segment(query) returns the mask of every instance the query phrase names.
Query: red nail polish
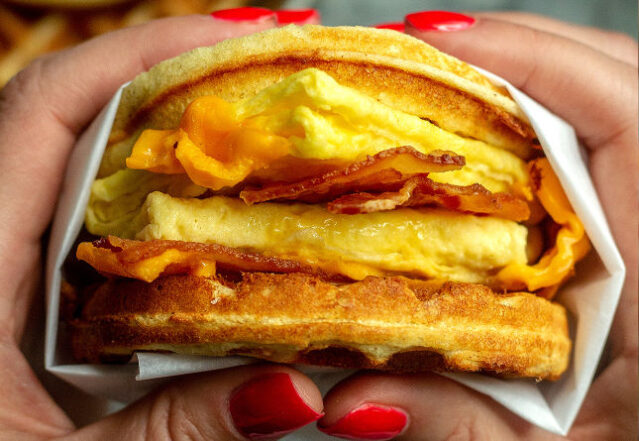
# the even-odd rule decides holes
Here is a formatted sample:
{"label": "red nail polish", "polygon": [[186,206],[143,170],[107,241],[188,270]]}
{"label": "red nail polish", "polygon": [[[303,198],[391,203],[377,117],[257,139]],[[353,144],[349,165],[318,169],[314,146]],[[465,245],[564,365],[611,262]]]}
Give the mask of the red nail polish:
{"label": "red nail polish", "polygon": [[373,26],[376,28],[381,29],[388,29],[395,30],[400,32],[404,32],[405,28],[405,26],[403,22],[390,22],[386,23],[381,23]]}
{"label": "red nail polish", "polygon": [[458,13],[446,11],[425,11],[416,13],[408,14],[405,18],[408,23],[417,29],[423,31],[457,31],[465,29],[475,23],[475,19],[466,15]]}
{"label": "red nail polish", "polygon": [[238,7],[240,8],[225,9],[212,12],[211,16],[217,19],[224,20],[233,21],[256,22],[262,21],[271,18],[275,18],[275,13],[269,9],[254,7]]}
{"label": "red nail polish", "polygon": [[244,435],[252,439],[266,439],[286,434],[318,419],[322,416],[307,405],[298,394],[288,374],[282,373],[276,373],[258,377],[247,382],[234,392],[230,399],[230,411],[236,428]]}
{"label": "red nail polish", "polygon": [[321,21],[319,12],[316,10],[311,8],[311,9],[283,10],[275,11],[279,25],[294,24],[300,25],[307,24],[319,24]]}
{"label": "red nail polish", "polygon": [[395,408],[371,404],[365,404],[348,413],[335,423],[329,426],[322,426],[321,421],[318,425],[318,429],[327,434],[338,437],[355,440],[389,440],[396,436],[402,432],[407,423],[407,414]]}

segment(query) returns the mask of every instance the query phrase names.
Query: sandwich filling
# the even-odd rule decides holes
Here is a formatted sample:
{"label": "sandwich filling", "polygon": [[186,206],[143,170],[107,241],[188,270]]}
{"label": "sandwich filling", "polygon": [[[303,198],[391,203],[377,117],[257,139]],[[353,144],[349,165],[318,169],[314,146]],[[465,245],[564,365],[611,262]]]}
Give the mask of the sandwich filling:
{"label": "sandwich filling", "polygon": [[[293,74],[251,98],[231,104],[215,96],[199,97],[188,106],[177,129],[143,131],[131,149],[112,149],[108,160],[120,165],[117,171],[94,181],[85,222],[89,233],[126,239],[128,252],[140,242],[166,241],[153,253],[123,254],[124,246],[84,243],[78,250],[78,256],[103,273],[151,281],[166,274],[213,275],[221,255],[174,243],[210,244],[279,261],[273,272],[286,272],[291,265],[351,280],[361,280],[368,276],[401,275],[422,279],[478,283],[500,289],[551,292],[572,273],[575,263],[588,251],[588,240],[547,161],[541,157],[528,163],[511,152],[440,129],[436,124],[387,106],[355,90],[338,84],[331,76],[314,68]],[[252,266],[238,263],[232,269],[251,271]],[[530,231],[546,230],[545,240]]]}
{"label": "sandwich filling", "polygon": [[467,160],[463,169],[445,173],[432,173],[430,177],[435,181],[463,185],[478,183],[495,192],[527,187],[528,181],[525,162],[512,153],[477,140],[471,140],[443,130],[430,122],[391,108],[353,89],[340,85],[326,73],[316,69],[307,69],[292,75],[249,99],[236,103],[228,103],[216,97],[200,97],[187,107],[178,130],[148,130],[143,132],[126,161],[126,166],[131,169],[141,169],[161,173],[186,173],[195,184],[215,190],[238,184],[250,176],[271,181],[298,179],[315,172],[314,166],[303,171],[281,166],[294,159],[300,164],[330,165],[350,163],[393,147],[409,145],[424,154],[437,150],[453,151]]}

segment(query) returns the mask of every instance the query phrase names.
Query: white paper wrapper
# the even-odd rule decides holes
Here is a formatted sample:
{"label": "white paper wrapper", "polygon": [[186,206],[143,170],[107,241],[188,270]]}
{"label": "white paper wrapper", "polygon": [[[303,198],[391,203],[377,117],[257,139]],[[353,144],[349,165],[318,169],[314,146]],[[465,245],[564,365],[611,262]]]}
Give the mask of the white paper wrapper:
{"label": "white paper wrapper", "polygon": [[[558,382],[536,383],[532,380],[502,380],[474,374],[447,374],[445,375],[489,396],[526,420],[554,433],[566,434],[575,418],[591,382],[610,327],[625,275],[623,262],[615,246],[581,153],[573,128],[503,80],[487,73],[496,83],[505,85],[529,118],[550,161],[583,224],[595,250],[578,266],[577,277],[563,288],[558,299],[570,312],[574,349],[569,369]],[[121,95],[121,89],[79,140],[70,159],[66,177],[53,225],[46,268],[47,300],[47,317],[45,351],[45,368],[87,392],[123,402],[134,400],[172,376],[213,370],[251,363],[251,359],[239,357],[220,358],[140,353],[128,365],[94,365],[78,364],[73,361],[64,328],[59,326],[58,319],[61,267],[82,225],[91,183],[95,177]],[[323,393],[352,372],[327,368],[299,367],[316,381]],[[315,440],[330,439],[310,426],[285,439]]]}

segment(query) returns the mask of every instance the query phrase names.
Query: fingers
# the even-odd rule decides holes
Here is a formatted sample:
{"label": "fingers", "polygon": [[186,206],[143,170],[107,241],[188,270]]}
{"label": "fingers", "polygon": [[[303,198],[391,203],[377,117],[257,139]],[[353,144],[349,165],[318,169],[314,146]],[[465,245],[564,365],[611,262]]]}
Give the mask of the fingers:
{"label": "fingers", "polygon": [[[471,25],[451,27],[427,25],[429,21],[428,12],[407,15],[406,20],[406,32],[424,40],[442,50],[503,77],[565,119],[573,125],[588,147],[596,148],[606,143],[622,131],[631,132],[636,125],[637,103],[637,69],[606,56],[598,51],[572,40],[528,27],[488,18],[479,18]],[[455,32],[425,30],[434,29],[455,29]],[[459,19],[456,23],[465,23]]]}
{"label": "fingers", "polygon": [[274,365],[270,366],[248,366],[188,377],[149,396],[130,407],[101,421],[77,431],[65,439],[72,440],[103,440],[126,439],[132,441],[173,439],[212,440],[218,441],[256,439],[276,439],[318,419],[322,414],[322,398],[319,391],[309,378],[292,369]]}
{"label": "fingers", "polygon": [[637,219],[639,219],[639,186],[639,150],[637,146],[637,132],[636,128],[628,135],[621,133],[610,141],[606,146],[595,151],[590,156],[589,168],[614,238],[626,266],[626,277],[621,297],[616,311],[609,338],[611,355],[615,357],[622,354],[630,355],[636,364],[638,341],[637,327],[638,307],[637,287],[639,283],[638,271],[639,265],[639,251],[637,245]]}
{"label": "fingers", "polygon": [[[89,123],[121,84],[160,61],[195,47],[213,44],[223,39],[275,26],[275,14],[271,12],[269,17],[241,21],[203,16],[194,16],[166,19],[108,34],[66,51],[40,59],[16,76],[0,93],[0,226],[0,258],[7,264],[0,268],[0,285],[4,286],[0,299],[0,319],[5,325],[13,326],[15,300],[26,298],[35,278],[30,270],[40,251],[40,238],[50,221],[69,152],[79,131]],[[26,312],[21,310],[19,317],[23,317]]]}
{"label": "fingers", "polygon": [[[479,15],[475,21],[459,14],[437,17],[428,12],[407,15],[406,32],[418,37],[446,52],[500,75],[556,113],[574,126],[580,139],[591,149],[590,170],[614,237],[628,269],[626,283],[611,334],[613,356],[636,347],[636,318],[637,304],[636,295],[638,259],[636,241],[638,151],[637,146],[638,114],[638,100],[637,68],[609,57],[598,51],[573,40],[535,29]],[[456,29],[456,32],[429,31],[427,29]],[[445,20],[451,21],[457,26],[441,25]],[[440,26],[432,25],[434,18],[439,18]],[[549,26],[538,21],[539,26]]]}
{"label": "fingers", "polygon": [[533,438],[535,434],[546,436],[538,439],[553,440],[552,436],[546,432],[532,427],[490,399],[445,378],[434,374],[414,375],[395,375],[367,373],[347,379],[328,393],[324,401],[326,414],[318,423],[318,427],[326,433],[346,439],[378,440],[392,439],[418,441],[434,441],[454,439],[477,439],[504,440]]}
{"label": "fingers", "polygon": [[574,40],[602,52],[611,57],[632,65],[636,67],[638,63],[637,54],[637,44],[635,40],[626,34],[608,31],[564,22],[550,18],[530,13],[508,11],[506,12],[477,12],[472,14],[477,17],[494,19],[534,28],[549,33]]}
{"label": "fingers", "polygon": [[[90,41],[67,51],[37,61],[11,81],[2,92],[0,132],[3,140],[0,149],[3,184],[11,184],[12,194],[0,193],[0,203],[21,200],[12,219],[22,222],[30,214],[42,219],[40,226],[47,223],[57,189],[53,183],[59,182],[68,152],[77,134],[96,114],[121,84],[160,61],[195,47],[213,44],[223,39],[273,26],[275,21],[240,22],[217,19],[207,16],[190,16],[156,21],[142,26],[121,30]],[[15,184],[25,181],[31,183],[21,187]]]}

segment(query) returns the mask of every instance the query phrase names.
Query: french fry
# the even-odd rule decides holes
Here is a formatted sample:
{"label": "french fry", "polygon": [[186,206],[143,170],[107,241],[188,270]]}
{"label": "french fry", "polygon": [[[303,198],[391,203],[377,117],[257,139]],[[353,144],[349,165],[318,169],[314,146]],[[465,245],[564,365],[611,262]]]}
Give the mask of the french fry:
{"label": "french fry", "polygon": [[0,27],[0,38],[7,43],[8,46],[19,43],[29,32],[29,25],[15,13],[0,4],[0,23],[3,23]]}
{"label": "french fry", "polygon": [[142,2],[133,7],[124,17],[121,22],[121,27],[127,27],[145,23],[156,17],[154,9],[155,9],[153,2]]}
{"label": "french fry", "polygon": [[[160,17],[208,13],[215,10],[245,6],[250,2],[246,0],[109,0],[112,6],[95,8],[102,0],[88,0],[83,3],[78,1],[70,2],[63,0],[38,0],[37,6],[65,6],[56,12],[39,15],[35,8],[26,12],[0,3],[0,80],[0,89],[14,75],[36,57],[48,52],[81,43],[85,39],[125,27],[141,24]],[[268,6],[275,7],[282,1],[271,1]]]}
{"label": "french fry", "polygon": [[68,24],[67,20],[63,15],[57,14],[46,16],[36,23],[28,34],[1,59],[0,64],[0,84],[4,84],[17,72],[39,55],[47,52],[53,49],[55,40],[60,38]]}
{"label": "french fry", "polygon": [[91,37],[99,35],[119,29],[121,26],[121,16],[114,12],[108,11],[104,12],[89,15],[83,24],[83,28],[87,34]]}
{"label": "french fry", "polygon": [[207,12],[212,12],[218,10],[234,8],[244,6],[247,4],[247,0],[214,0],[209,2],[209,4],[206,9]]}
{"label": "french fry", "polygon": [[197,0],[183,0],[179,1],[171,0],[158,0],[158,11],[161,16],[179,16],[200,13],[204,10],[206,5],[205,2]]}

